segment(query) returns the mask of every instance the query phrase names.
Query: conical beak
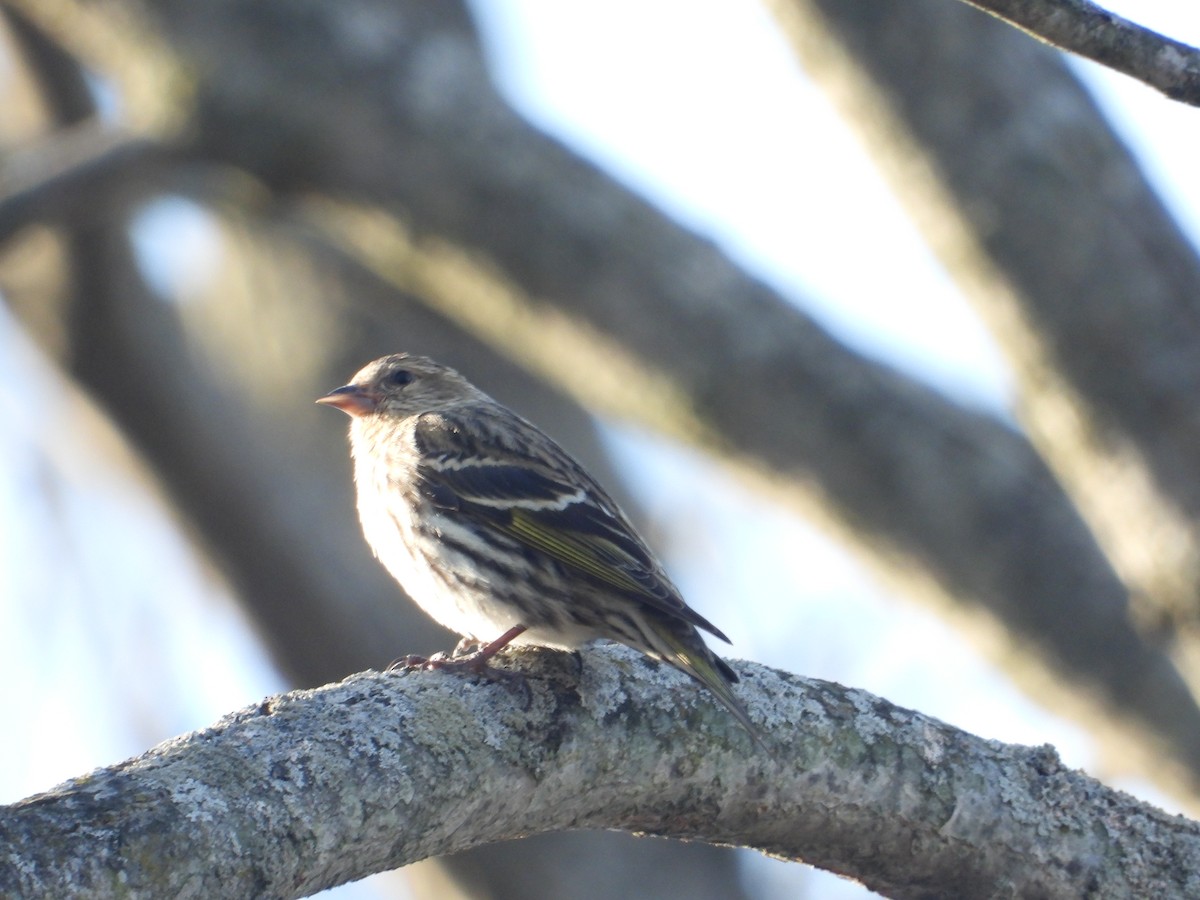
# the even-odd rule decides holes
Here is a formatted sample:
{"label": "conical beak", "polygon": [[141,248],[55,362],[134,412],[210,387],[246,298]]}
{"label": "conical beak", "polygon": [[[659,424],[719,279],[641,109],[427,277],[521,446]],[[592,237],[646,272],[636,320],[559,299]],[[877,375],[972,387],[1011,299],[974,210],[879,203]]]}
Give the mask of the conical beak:
{"label": "conical beak", "polygon": [[314,402],[318,404],[333,406],[353,417],[359,417],[373,412],[378,408],[379,396],[358,385],[350,384],[337,388]]}

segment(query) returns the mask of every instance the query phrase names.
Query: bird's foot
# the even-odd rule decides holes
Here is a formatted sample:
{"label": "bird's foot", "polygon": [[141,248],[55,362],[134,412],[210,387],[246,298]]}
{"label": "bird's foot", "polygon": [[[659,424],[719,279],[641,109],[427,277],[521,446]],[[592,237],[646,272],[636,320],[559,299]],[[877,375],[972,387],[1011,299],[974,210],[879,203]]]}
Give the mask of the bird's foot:
{"label": "bird's foot", "polygon": [[465,656],[477,652],[484,646],[484,642],[474,638],[464,637],[458,643],[450,655],[456,658]]}
{"label": "bird's foot", "polygon": [[430,657],[411,655],[398,659],[388,666],[387,671],[436,671],[464,673],[492,681],[524,681],[524,676],[521,672],[493,667],[489,663],[494,654],[485,654],[481,650],[461,656],[449,656],[444,653],[437,653]]}
{"label": "bird's foot", "polygon": [[493,680],[504,678],[521,677],[520,673],[492,668],[488,665],[488,661],[516,637],[527,629],[519,625],[511,628],[495,640],[485,645],[473,638],[463,638],[450,656],[444,653],[438,653],[428,658],[414,655],[405,656],[392,662],[386,670],[464,671]]}
{"label": "bird's foot", "polygon": [[447,658],[445,653],[437,653],[430,657],[411,654],[394,660],[385,668],[386,672],[415,670],[434,669],[439,667],[439,663]]}

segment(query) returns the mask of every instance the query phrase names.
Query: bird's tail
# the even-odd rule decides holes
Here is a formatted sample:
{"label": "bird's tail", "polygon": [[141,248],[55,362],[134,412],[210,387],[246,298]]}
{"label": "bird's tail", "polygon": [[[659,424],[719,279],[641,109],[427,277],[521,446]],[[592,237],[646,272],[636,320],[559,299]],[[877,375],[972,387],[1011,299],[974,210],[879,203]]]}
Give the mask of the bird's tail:
{"label": "bird's tail", "polygon": [[645,623],[654,654],[687,674],[702,684],[721,702],[748,733],[760,749],[764,748],[762,735],[751,721],[744,706],[734,693],[731,686],[739,680],[737,675],[727,663],[715,654],[705,645],[697,632],[689,627],[690,634],[680,634],[657,623]]}

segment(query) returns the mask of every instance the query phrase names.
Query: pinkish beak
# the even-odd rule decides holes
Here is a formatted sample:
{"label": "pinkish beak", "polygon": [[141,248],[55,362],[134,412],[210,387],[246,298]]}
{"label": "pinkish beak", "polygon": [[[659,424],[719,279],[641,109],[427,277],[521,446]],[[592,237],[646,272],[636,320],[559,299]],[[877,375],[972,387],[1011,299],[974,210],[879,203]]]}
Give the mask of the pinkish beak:
{"label": "pinkish beak", "polygon": [[337,388],[314,402],[318,404],[333,406],[353,417],[363,416],[373,412],[377,409],[380,397],[376,394],[359,385],[350,384]]}

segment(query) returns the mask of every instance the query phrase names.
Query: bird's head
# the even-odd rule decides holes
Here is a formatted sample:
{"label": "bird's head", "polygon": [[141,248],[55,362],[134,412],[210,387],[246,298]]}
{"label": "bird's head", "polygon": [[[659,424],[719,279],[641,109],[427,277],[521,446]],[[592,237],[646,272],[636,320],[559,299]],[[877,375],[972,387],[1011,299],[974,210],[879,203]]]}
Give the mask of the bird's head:
{"label": "bird's head", "polygon": [[482,397],[482,393],[454,370],[426,358],[407,354],[394,354],[377,359],[363,367],[349,383],[318,399],[317,403],[336,407],[354,418],[376,415],[392,416],[401,418],[440,410],[457,403]]}

